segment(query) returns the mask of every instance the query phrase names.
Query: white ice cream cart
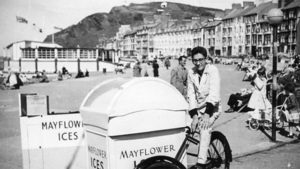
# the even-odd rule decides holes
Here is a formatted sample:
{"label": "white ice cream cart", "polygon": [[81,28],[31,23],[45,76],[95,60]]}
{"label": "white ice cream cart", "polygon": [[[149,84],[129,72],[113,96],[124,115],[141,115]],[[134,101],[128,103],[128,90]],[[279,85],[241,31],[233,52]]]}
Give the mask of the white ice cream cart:
{"label": "white ice cream cart", "polygon": [[[140,162],[155,156],[166,156],[174,158],[181,144],[185,137],[186,116],[186,112],[188,105],[183,96],[171,85],[166,81],[156,78],[149,77],[145,78],[119,78],[106,81],[100,84],[90,91],[82,103],[80,108],[87,138],[88,158],[88,167],[91,169],[134,169]],[[186,158],[180,162],[186,166]]]}

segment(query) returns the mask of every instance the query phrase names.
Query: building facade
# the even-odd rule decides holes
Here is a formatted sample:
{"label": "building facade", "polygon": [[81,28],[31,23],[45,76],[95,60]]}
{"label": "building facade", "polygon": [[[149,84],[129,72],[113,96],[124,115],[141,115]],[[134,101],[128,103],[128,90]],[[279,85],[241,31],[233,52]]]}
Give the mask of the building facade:
{"label": "building facade", "polygon": [[[177,57],[181,55],[188,55],[190,50],[196,46],[205,46],[211,55],[230,56],[250,55],[255,57],[268,56],[272,55],[273,47],[272,42],[277,38],[279,39],[280,45],[277,51],[284,53],[289,53],[290,56],[296,54],[297,40],[297,25],[299,25],[300,15],[300,1],[294,0],[283,0],[275,1],[267,0],[265,1],[257,1],[257,6],[252,2],[246,1],[242,4],[232,4],[232,9],[220,20],[210,20],[204,21],[199,17],[193,17],[192,19],[179,21],[172,19],[166,14],[161,17],[160,22],[150,27],[146,25],[139,29],[133,34],[128,34],[123,37],[124,49],[124,55],[142,55],[142,58],[168,56]],[[267,20],[267,15],[270,10],[277,7],[281,8],[284,14],[284,21],[279,27],[278,36],[273,38],[272,29]]]}
{"label": "building facade", "polygon": [[285,53],[286,53],[291,56],[295,55],[296,53],[297,39],[297,33],[299,34],[300,32],[297,32],[297,24],[299,27],[300,19],[300,1],[295,1],[290,3],[286,6],[282,8],[283,14],[283,21],[279,28],[279,41],[281,45],[280,44],[279,51]]}

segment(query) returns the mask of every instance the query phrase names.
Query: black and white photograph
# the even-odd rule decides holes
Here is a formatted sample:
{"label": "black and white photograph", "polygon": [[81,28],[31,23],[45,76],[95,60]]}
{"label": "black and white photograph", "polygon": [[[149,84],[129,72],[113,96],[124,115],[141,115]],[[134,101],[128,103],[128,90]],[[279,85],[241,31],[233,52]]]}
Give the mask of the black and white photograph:
{"label": "black and white photograph", "polygon": [[102,0],[0,0],[0,169],[300,169],[300,0]]}

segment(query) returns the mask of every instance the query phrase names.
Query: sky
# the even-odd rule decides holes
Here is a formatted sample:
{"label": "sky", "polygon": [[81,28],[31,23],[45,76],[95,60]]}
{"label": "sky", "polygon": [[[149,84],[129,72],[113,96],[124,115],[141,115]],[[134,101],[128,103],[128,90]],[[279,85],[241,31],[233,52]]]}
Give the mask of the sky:
{"label": "sky", "polygon": [[[0,0],[0,30],[1,34],[0,41],[0,51],[12,42],[24,40],[30,40],[43,41],[46,36],[54,32],[60,31],[53,27],[66,28],[74,24],[76,24],[84,18],[95,13],[104,12],[108,13],[114,6],[128,5],[132,3],[158,2],[162,2],[162,0]],[[193,5],[196,6],[209,7],[222,9],[231,8],[231,3],[242,3],[243,0],[168,0],[168,2],[174,2]],[[16,22],[16,16],[20,16],[26,19],[28,24]],[[38,31],[42,28],[42,32]],[[1,56],[4,53],[0,53]]]}

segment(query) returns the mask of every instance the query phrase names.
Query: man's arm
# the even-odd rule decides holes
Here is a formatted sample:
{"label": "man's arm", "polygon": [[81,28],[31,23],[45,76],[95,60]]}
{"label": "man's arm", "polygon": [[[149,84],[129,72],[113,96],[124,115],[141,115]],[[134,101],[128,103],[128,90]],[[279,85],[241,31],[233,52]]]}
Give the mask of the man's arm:
{"label": "man's arm", "polygon": [[171,73],[171,77],[170,82],[173,86],[174,85],[176,80],[176,70],[174,69],[172,69]]}
{"label": "man's arm", "polygon": [[187,97],[189,104],[189,114],[192,119],[191,128],[192,132],[194,132],[196,130],[198,122],[198,110],[196,97],[194,84],[192,78],[193,78],[192,76],[193,72],[190,70],[189,72],[188,70],[187,85]]}
{"label": "man's arm", "polygon": [[188,70],[187,86],[187,99],[189,103],[189,110],[191,110],[199,107],[197,107],[196,93],[192,77],[193,75],[193,73],[191,69],[189,72]]}
{"label": "man's arm", "polygon": [[214,66],[212,66],[210,71],[209,74],[210,78],[209,83],[210,83],[209,94],[206,100],[207,103],[211,103],[214,107],[215,106],[219,103],[221,99],[220,98],[220,78],[218,69]]}

